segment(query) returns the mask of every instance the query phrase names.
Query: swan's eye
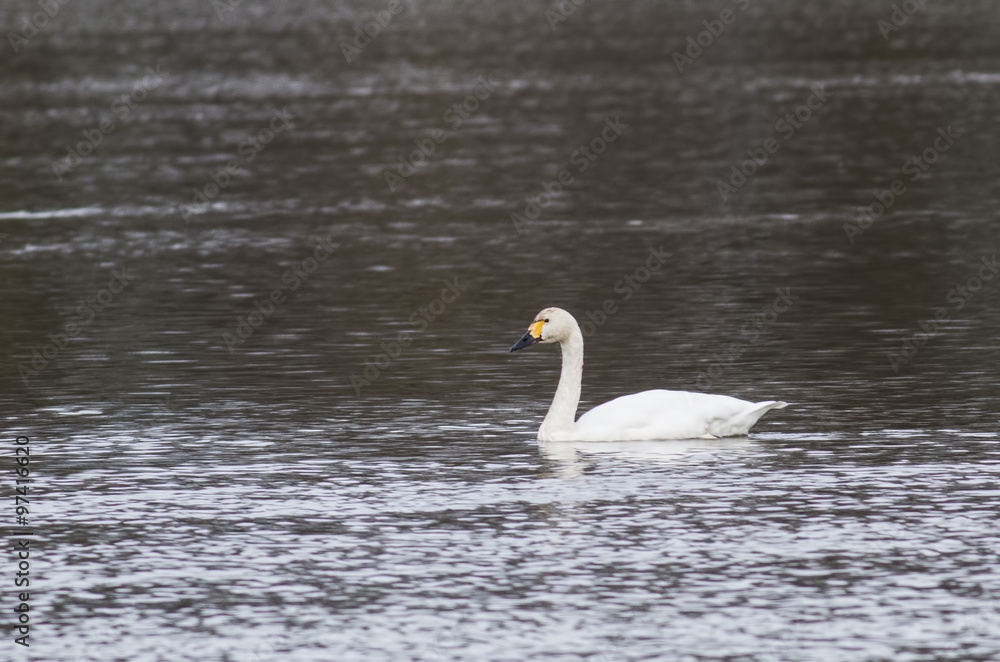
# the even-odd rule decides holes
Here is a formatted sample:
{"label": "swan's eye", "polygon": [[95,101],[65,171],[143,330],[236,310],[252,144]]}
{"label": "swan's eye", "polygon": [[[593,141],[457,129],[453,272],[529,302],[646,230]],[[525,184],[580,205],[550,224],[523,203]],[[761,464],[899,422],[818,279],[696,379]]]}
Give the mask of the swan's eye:
{"label": "swan's eye", "polygon": [[545,319],[544,320],[545,323],[549,323],[550,320],[547,318]]}

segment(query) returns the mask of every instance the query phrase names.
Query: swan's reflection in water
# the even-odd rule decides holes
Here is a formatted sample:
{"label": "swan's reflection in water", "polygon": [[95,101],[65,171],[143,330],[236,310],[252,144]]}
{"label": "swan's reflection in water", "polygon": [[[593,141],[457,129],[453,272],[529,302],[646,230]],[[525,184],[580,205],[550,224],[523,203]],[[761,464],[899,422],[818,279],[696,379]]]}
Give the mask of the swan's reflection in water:
{"label": "swan's reflection in water", "polygon": [[593,465],[598,458],[605,457],[647,464],[672,464],[677,462],[711,458],[724,451],[745,450],[756,446],[747,436],[712,440],[692,439],[687,440],[588,442],[583,441],[551,442],[539,442],[539,451],[542,458],[550,463],[553,476],[576,477],[583,475],[587,467]]}

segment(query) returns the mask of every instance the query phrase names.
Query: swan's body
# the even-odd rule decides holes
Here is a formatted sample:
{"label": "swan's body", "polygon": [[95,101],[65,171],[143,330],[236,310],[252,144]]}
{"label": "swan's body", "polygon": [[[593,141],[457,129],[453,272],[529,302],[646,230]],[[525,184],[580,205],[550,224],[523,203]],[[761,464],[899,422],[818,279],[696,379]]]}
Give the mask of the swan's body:
{"label": "swan's body", "polygon": [[726,396],[679,391],[651,390],[620,397],[594,408],[575,420],[581,389],[583,362],[583,336],[574,317],[560,308],[547,308],[539,313],[522,339],[511,348],[512,352],[532,344],[559,342],[562,349],[562,370],[559,383],[551,405],[538,433],[538,441],[632,441],[686,439],[704,437],[722,437],[746,435],[751,427],[770,409],[786,407],[786,403],[778,401],[750,402]]}

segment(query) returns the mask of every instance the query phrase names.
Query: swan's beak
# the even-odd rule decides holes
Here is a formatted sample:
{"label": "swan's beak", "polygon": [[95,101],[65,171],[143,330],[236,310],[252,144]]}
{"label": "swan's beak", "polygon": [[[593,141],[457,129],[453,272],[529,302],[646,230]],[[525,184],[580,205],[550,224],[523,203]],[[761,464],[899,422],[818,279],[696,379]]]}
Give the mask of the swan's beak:
{"label": "swan's beak", "polygon": [[544,321],[540,320],[532,324],[525,335],[516,343],[510,348],[510,352],[513,352],[535,344],[541,341],[541,334]]}

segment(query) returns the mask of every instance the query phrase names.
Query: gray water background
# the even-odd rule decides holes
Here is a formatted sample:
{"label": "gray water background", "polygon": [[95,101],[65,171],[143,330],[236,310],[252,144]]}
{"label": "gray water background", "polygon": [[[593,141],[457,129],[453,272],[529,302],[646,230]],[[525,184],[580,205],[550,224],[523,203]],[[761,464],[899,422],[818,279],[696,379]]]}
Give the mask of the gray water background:
{"label": "gray water background", "polygon": [[[32,624],[30,651],[3,640],[1,658],[41,660],[992,660],[1000,658],[997,371],[1000,288],[990,280],[957,310],[947,297],[997,251],[999,4],[929,2],[886,41],[878,29],[892,3],[621,3],[589,1],[551,29],[547,3],[409,2],[349,64],[340,47],[385,3],[242,3],[220,14],[208,1],[165,4],[69,1],[15,54],[6,40],[0,66],[0,409],[9,450],[18,433],[31,438]],[[767,416],[747,440],[540,448],[533,438],[556,384],[559,354],[548,346],[508,354],[538,308],[558,304],[584,320],[608,298],[618,310],[587,339],[582,410],[624,393],[650,388],[693,389],[794,403]],[[39,371],[31,359],[124,267],[135,279]],[[681,73],[671,57],[726,7],[736,20]],[[781,147],[723,203],[715,184],[770,137]],[[852,244],[843,228],[897,178],[908,190]],[[449,137],[393,192],[383,176],[437,128]],[[510,219],[565,168],[575,179],[519,233]],[[94,151],[60,180],[52,166],[106,119],[116,124]],[[225,339],[277,287],[287,296],[273,314],[230,352]],[[248,163],[238,145],[286,107],[295,120]],[[235,158],[241,168],[208,208],[182,215],[193,193]],[[949,127],[960,137],[916,182],[901,169]],[[599,135],[609,117],[628,126],[582,173],[571,155]],[[315,237],[330,237],[334,250],[294,292],[281,276],[314,253]],[[774,124],[808,100],[817,84],[830,98],[787,140]],[[627,301],[615,283],[642,267],[652,247],[671,256]],[[472,93],[482,75],[497,87],[456,130],[444,113]],[[122,119],[111,105],[159,65],[164,78]],[[2,31],[17,30],[39,5],[18,1],[0,7]],[[796,298],[787,312],[765,318],[777,288]],[[920,350],[896,371],[889,359],[909,337]],[[950,319],[925,338],[918,324],[949,307]],[[447,279],[461,290],[453,303],[435,304]],[[13,459],[1,489],[13,495]],[[767,319],[765,332],[750,336],[754,319]],[[15,528],[12,499],[3,526]],[[358,387],[371,364],[379,374]]]}

